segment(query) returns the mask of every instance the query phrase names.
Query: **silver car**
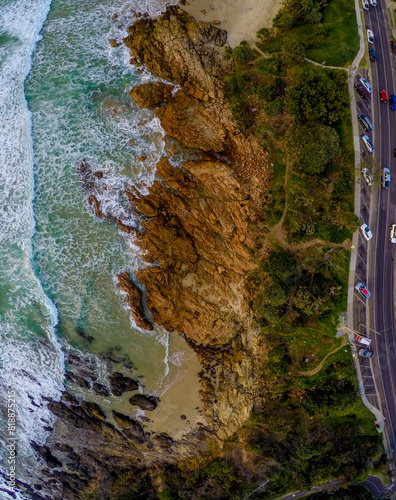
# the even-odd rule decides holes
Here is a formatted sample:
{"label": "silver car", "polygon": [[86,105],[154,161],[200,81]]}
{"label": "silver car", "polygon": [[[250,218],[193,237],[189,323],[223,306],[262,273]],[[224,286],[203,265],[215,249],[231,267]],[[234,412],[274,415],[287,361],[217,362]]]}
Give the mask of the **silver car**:
{"label": "silver car", "polygon": [[373,355],[373,351],[371,351],[367,349],[361,348],[363,349],[360,349],[358,353],[359,353],[360,356],[365,357],[371,358]]}
{"label": "silver car", "polygon": [[383,188],[389,189],[390,186],[391,176],[389,168],[385,167],[383,167],[381,173],[381,184]]}
{"label": "silver car", "polygon": [[362,171],[362,175],[365,181],[369,187],[373,186],[374,182],[374,179],[372,174],[369,170],[368,168],[363,168]]}
{"label": "silver car", "polygon": [[390,242],[392,243],[396,243],[396,224],[393,224],[390,228]]}

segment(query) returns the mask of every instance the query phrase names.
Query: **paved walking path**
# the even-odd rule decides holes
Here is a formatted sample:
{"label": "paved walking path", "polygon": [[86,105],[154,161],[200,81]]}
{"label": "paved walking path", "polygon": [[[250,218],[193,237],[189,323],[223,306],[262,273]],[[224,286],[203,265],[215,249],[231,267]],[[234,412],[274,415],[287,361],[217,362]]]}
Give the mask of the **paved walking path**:
{"label": "paved walking path", "polygon": [[304,60],[313,64],[317,66],[324,67],[322,68],[332,69],[349,71],[349,67],[341,67],[329,66],[321,64],[317,62],[304,57]]}

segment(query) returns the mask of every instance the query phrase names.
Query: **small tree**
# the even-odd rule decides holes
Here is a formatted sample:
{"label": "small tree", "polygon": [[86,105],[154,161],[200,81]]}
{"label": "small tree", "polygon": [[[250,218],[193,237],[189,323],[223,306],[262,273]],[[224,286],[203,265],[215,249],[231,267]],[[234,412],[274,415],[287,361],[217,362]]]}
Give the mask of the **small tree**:
{"label": "small tree", "polygon": [[271,34],[269,29],[267,28],[261,28],[261,29],[257,31],[257,37],[262,41],[264,41],[269,38]]}

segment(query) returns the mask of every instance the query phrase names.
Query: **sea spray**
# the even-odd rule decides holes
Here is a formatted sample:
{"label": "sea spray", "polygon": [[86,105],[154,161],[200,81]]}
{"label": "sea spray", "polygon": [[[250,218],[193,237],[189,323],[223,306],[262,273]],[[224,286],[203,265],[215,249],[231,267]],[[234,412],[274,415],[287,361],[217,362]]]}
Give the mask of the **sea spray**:
{"label": "sea spray", "polygon": [[[2,461],[1,471],[10,478],[22,479],[28,481],[33,479],[37,464],[29,446],[32,439],[40,445],[44,442],[55,419],[41,397],[59,399],[62,386],[64,365],[62,352],[55,336],[56,311],[54,306],[45,294],[32,268],[31,240],[34,230],[34,222],[32,209],[33,189],[33,155],[31,135],[31,124],[24,94],[24,81],[31,67],[32,54],[39,37],[39,33],[50,7],[50,1],[8,0],[0,9],[0,172],[0,226],[1,242],[0,277],[0,398],[2,407],[0,433]],[[6,489],[13,485],[1,475],[0,485]],[[11,445],[15,445],[16,459],[10,456]],[[13,418],[16,422],[13,431]]]}
{"label": "sea spray", "polygon": [[[80,350],[88,349],[100,358],[108,358],[108,353],[114,350],[132,360],[136,371],[145,377],[147,390],[155,393],[167,372],[167,345],[132,327],[123,297],[116,293],[115,278],[120,271],[135,272],[140,264],[138,248],[131,237],[122,236],[114,225],[98,220],[89,209],[76,166],[84,159],[101,177],[95,194],[103,214],[119,219],[127,226],[135,227],[138,223],[123,192],[134,184],[144,195],[153,181],[156,163],[163,153],[163,132],[152,112],[138,108],[129,96],[129,90],[142,76],[130,65],[126,47],[113,48],[108,41],[122,24],[125,35],[126,27],[133,21],[132,10],[159,10],[160,2],[127,3],[113,0],[104,5],[102,1],[93,1],[81,12],[78,0],[55,0],[42,33],[43,39],[35,53],[34,66],[27,83],[27,98],[33,114],[36,188],[35,211],[37,229],[34,239],[35,265],[45,290],[59,309],[58,337]],[[136,159],[141,155],[147,156],[143,163]],[[85,332],[83,338],[77,334],[77,330]],[[94,339],[88,345],[84,338]]]}

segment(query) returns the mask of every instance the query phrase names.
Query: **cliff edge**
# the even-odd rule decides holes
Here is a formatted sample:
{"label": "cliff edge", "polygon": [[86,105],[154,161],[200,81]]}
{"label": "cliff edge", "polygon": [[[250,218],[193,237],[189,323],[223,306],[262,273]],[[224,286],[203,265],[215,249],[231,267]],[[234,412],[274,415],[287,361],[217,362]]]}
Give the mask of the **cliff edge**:
{"label": "cliff edge", "polygon": [[[138,328],[150,330],[157,324],[176,335],[182,334],[199,355],[202,367],[200,374],[202,406],[207,425],[197,424],[177,442],[165,432],[148,432],[145,422],[116,411],[107,416],[98,403],[84,400],[80,402],[66,390],[61,401],[47,401],[49,409],[58,418],[45,446],[32,445],[42,463],[41,484],[29,488],[29,494],[39,499],[82,498],[89,493],[98,498],[109,498],[116,480],[143,483],[148,476],[155,482],[163,467],[175,466],[185,460],[193,469],[201,457],[206,457],[218,450],[224,439],[234,433],[249,416],[258,388],[258,365],[266,358],[252,316],[246,279],[249,272],[255,269],[256,235],[254,229],[262,216],[269,175],[268,155],[253,136],[246,135],[235,120],[224,97],[223,82],[226,75],[234,71],[232,61],[224,56],[226,33],[214,26],[198,22],[177,7],[170,7],[159,19],[141,18],[130,28],[124,42],[132,53],[131,63],[149,70],[157,80],[132,88],[131,95],[139,105],[153,109],[167,135],[167,152],[158,163],[156,179],[144,197],[131,185],[124,194],[130,199],[130,209],[140,220],[137,228],[128,227],[113,217],[108,217],[137,242],[147,266],[139,271],[136,279],[123,272],[118,274],[118,286],[124,294]],[[93,391],[98,397],[117,396],[138,388],[138,382],[117,372],[112,374],[109,387],[101,386],[87,371],[88,361],[70,353],[68,380]],[[106,183],[97,182],[106,174],[94,171],[83,160],[78,167],[89,205],[97,217],[106,217],[100,206],[98,190],[106,188]],[[158,404],[158,398],[138,393],[128,400],[150,411]],[[146,305],[151,312],[150,318],[145,317]]]}
{"label": "cliff edge", "polygon": [[171,331],[181,332],[201,355],[204,367],[202,375],[202,394],[207,418],[222,436],[233,432],[249,414],[254,390],[254,360],[258,346],[246,285],[246,274],[255,268],[256,235],[253,229],[260,219],[265,200],[269,174],[269,157],[253,136],[245,134],[234,118],[224,97],[224,78],[234,70],[232,61],[225,57],[226,32],[207,23],[200,23],[178,7],[169,7],[163,15],[156,19],[145,17],[136,21],[129,29],[124,42],[131,51],[131,63],[140,68],[145,67],[158,81],[135,86],[130,93],[138,105],[153,109],[169,139],[176,140],[179,146],[195,150],[195,159],[181,164],[171,157],[163,157],[157,166],[157,176],[148,196],[141,197],[132,188],[128,194],[134,209],[143,216],[144,232],[137,235],[142,254],[149,266],[139,272],[137,277],[146,287],[146,301],[156,323]]}

